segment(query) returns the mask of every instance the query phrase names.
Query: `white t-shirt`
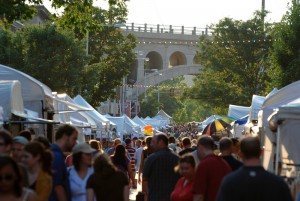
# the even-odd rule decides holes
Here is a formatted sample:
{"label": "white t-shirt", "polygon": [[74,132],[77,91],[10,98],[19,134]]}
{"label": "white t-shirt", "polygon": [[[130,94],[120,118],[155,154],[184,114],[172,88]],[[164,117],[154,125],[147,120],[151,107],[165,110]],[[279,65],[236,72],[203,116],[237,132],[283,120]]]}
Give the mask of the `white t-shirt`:
{"label": "white t-shirt", "polygon": [[78,174],[74,167],[75,166],[73,166],[68,169],[69,171],[69,178],[71,190],[72,198],[71,200],[74,201],[86,201],[86,185],[89,177],[94,171],[92,167],[88,168],[87,174],[83,180]]}
{"label": "white t-shirt", "polygon": [[141,160],[141,155],[143,151],[143,147],[142,146],[138,148],[135,153],[134,158],[136,161],[136,171],[140,170],[139,169],[140,164]]}

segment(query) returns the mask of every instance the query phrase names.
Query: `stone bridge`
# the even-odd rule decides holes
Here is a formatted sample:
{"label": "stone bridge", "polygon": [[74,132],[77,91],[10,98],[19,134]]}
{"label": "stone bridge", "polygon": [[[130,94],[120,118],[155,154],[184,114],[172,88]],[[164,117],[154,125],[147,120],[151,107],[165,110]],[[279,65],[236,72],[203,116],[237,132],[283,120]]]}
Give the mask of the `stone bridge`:
{"label": "stone bridge", "polygon": [[161,25],[137,24],[131,23],[133,24],[127,24],[123,30],[124,34],[132,33],[136,36],[138,44],[134,51],[136,52],[137,58],[132,67],[131,73],[127,78],[127,84],[132,85],[139,85],[138,89],[133,89],[126,93],[126,97],[144,93],[146,86],[152,86],[172,78],[182,75],[191,75],[199,74],[199,71],[202,67],[196,59],[195,57],[198,50],[198,44],[200,36],[211,37],[211,32],[206,28],[189,27],[179,26],[171,26],[173,25],[165,26]]}
{"label": "stone bridge", "polygon": [[159,70],[148,74],[142,79],[137,81],[133,86],[131,95],[136,96],[136,93],[138,96],[144,93],[147,88],[151,86],[155,86],[163,82],[179,76],[186,75],[195,75],[200,74],[200,69],[204,68],[203,67],[203,66],[196,64],[193,64],[189,65],[182,65],[171,67],[173,68]]}

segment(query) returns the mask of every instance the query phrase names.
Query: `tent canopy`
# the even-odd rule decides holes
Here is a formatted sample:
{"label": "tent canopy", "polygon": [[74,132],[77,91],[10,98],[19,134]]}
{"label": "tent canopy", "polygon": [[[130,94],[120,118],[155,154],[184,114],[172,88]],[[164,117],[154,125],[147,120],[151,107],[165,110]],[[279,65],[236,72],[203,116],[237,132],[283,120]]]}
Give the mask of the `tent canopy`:
{"label": "tent canopy", "polygon": [[168,119],[172,119],[172,117],[165,112],[165,111],[161,109],[156,115],[157,117],[159,115],[164,118],[170,120]]}
{"label": "tent canopy", "polygon": [[[3,109],[3,121],[13,122],[17,122],[11,120],[13,115],[15,115],[21,117],[25,119],[32,120],[29,122],[21,121],[17,121],[21,123],[23,122],[26,123],[59,123],[57,122],[39,118],[36,116],[38,115],[32,116],[30,114],[26,114],[25,112],[22,95],[21,90],[21,85],[19,81],[17,80],[3,80],[1,81],[0,82],[0,105]],[[28,110],[31,114],[35,112],[30,112],[30,110]]]}
{"label": "tent canopy", "polygon": [[267,97],[262,106],[262,110],[261,123],[262,126],[266,126],[268,125],[267,118],[273,113],[274,109],[278,108],[279,106],[283,106],[283,105],[300,103],[300,90],[299,92],[300,85],[300,81],[299,81],[292,83],[282,88],[271,95]]}
{"label": "tent canopy", "polygon": [[22,72],[12,68],[0,64],[0,80],[18,80],[21,84],[21,90],[22,96],[24,103],[24,105],[26,108],[36,112],[38,112],[39,117],[43,117],[43,113],[45,109],[48,110],[53,110],[52,93],[51,89],[47,86],[34,78]]}
{"label": "tent canopy", "polygon": [[250,107],[243,106],[233,105],[229,105],[228,114],[228,116],[232,117],[236,119],[239,119],[249,114],[250,110]]}

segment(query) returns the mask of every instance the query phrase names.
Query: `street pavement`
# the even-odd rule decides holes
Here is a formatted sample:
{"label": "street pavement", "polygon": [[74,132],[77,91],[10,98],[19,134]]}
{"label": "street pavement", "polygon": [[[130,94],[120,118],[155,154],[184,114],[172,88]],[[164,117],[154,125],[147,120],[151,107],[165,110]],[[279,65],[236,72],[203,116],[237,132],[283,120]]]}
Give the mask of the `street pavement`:
{"label": "street pavement", "polygon": [[[134,189],[130,188],[129,196],[129,200],[131,201],[135,201],[136,199],[136,195],[137,195],[140,190],[141,192],[141,188],[142,189],[140,184],[137,184],[137,189]],[[137,180],[137,176],[136,174],[136,178]]]}

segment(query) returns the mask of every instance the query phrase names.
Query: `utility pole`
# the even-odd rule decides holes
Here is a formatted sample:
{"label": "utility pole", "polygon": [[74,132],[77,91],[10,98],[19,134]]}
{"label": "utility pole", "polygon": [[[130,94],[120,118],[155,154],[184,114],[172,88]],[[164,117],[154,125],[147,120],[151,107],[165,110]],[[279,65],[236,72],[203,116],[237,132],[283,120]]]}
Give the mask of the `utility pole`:
{"label": "utility pole", "polygon": [[265,17],[265,0],[262,0],[262,5],[261,9],[262,15],[262,26],[264,32],[265,29],[265,25],[264,21]]}

